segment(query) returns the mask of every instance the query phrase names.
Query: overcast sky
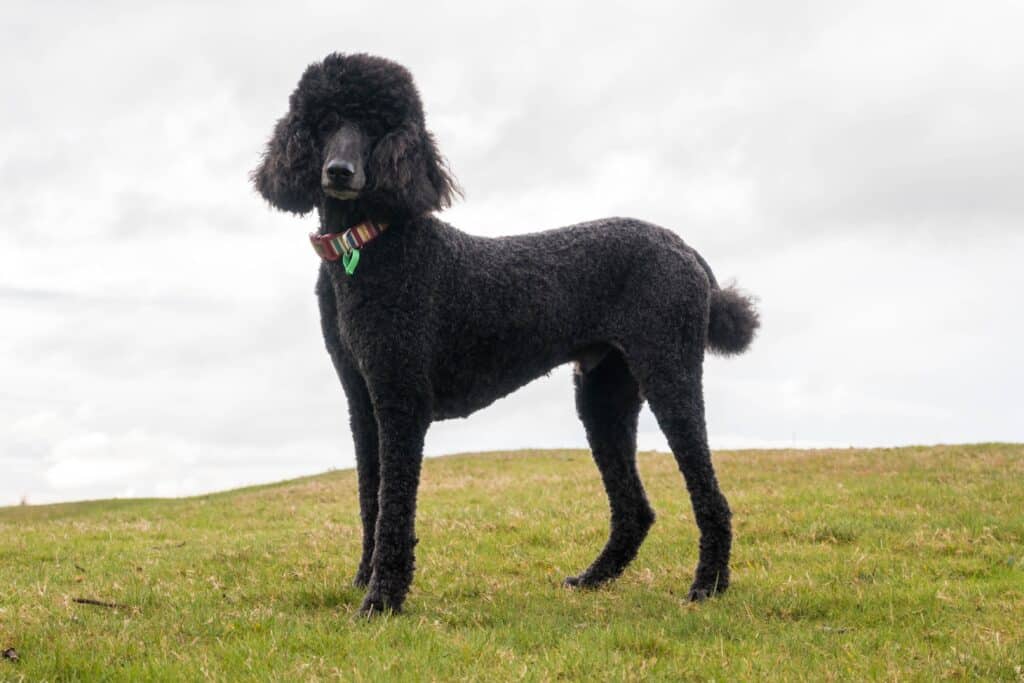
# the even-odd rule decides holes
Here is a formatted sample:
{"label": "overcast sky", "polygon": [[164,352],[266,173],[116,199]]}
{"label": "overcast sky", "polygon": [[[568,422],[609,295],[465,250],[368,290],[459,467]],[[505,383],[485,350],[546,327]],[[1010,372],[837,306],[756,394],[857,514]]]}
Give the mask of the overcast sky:
{"label": "overcast sky", "polygon": [[[0,44],[0,505],[115,496],[184,495],[352,466],[345,401],[322,343],[312,290],[318,262],[305,237],[317,221],[272,212],[246,179],[304,66],[333,51],[377,53],[407,64],[420,84],[430,126],[467,193],[443,218],[476,235],[523,233],[609,215],[632,215],[669,227],[702,252],[723,281],[732,279],[760,297],[764,330],[747,356],[707,361],[706,389],[712,447],[861,445],[1024,440],[1021,301],[1024,248],[1024,9],[1012,2],[738,3],[710,2],[509,4],[474,2],[388,4],[379,2],[188,4],[46,2],[5,4]],[[570,372],[564,368],[468,419],[435,424],[428,435],[427,453],[586,445],[573,406]],[[641,420],[641,448],[666,447],[646,408]]]}

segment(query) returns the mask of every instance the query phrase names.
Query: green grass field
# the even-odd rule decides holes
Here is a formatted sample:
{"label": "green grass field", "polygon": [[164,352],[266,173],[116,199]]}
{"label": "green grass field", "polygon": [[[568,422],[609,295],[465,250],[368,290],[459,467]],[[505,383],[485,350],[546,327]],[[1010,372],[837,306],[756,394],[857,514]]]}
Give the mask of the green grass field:
{"label": "green grass field", "polygon": [[[0,649],[15,648],[19,661],[0,660],[0,680],[350,679],[355,680],[680,680],[1024,679],[1024,445],[981,445],[871,450],[719,452],[715,456],[720,479],[734,511],[733,585],[728,593],[698,606],[684,602],[696,556],[696,532],[681,476],[670,455],[643,453],[639,464],[658,519],[637,559],[620,580],[600,591],[576,592],[560,587],[562,578],[588,565],[607,537],[606,502],[596,469],[584,451],[536,451],[459,456],[426,460],[420,498],[416,579],[404,614],[365,621],[354,616],[362,594],[350,586],[359,547],[355,473],[345,471],[269,486],[179,500],[124,500],[0,509]],[[84,598],[114,606],[80,604]]]}

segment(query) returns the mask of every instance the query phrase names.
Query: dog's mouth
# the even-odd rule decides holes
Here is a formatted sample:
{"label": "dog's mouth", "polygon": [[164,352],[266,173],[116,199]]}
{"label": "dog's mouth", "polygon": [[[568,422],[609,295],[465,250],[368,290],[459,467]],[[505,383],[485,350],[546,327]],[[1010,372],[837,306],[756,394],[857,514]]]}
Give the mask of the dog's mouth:
{"label": "dog's mouth", "polygon": [[330,197],[341,200],[351,200],[357,198],[359,195],[359,191],[355,190],[340,190],[328,187],[324,187],[323,192]]}

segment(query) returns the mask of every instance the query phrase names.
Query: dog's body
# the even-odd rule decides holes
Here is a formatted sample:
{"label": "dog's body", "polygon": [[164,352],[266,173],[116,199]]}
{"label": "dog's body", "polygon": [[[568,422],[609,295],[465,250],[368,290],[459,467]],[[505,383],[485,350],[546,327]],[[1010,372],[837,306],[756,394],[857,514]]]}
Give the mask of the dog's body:
{"label": "dog's body", "polygon": [[[322,265],[320,296],[329,298],[323,311],[335,306],[338,314],[324,319],[329,332],[338,328],[340,347],[367,359],[383,346],[388,361],[408,355],[409,368],[429,384],[431,416],[434,420],[465,417],[565,363],[576,360],[588,369],[613,347],[639,353],[633,338],[662,350],[693,343],[683,337],[688,325],[706,329],[704,316],[688,322],[688,310],[708,300],[709,278],[679,237],[653,225],[629,219],[607,219],[540,233],[494,239],[471,236],[433,218],[422,218],[423,225],[385,233],[364,250],[365,257],[356,275],[349,278],[338,263]],[[405,338],[402,349],[394,349],[388,339]],[[402,301],[400,310],[382,304],[389,301]]]}
{"label": "dog's body", "polygon": [[362,611],[399,610],[412,580],[415,506],[424,435],[431,421],[468,415],[568,361],[577,362],[576,403],[612,506],[612,529],[608,544],[592,565],[566,583],[591,587],[618,576],[635,555],[654,519],[635,466],[637,416],[643,399],[648,399],[684,474],[701,532],[700,559],[690,597],[699,600],[727,587],[731,537],[729,508],[717,485],[706,441],[701,380],[704,347],[737,354],[748,346],[758,322],[750,301],[731,289],[720,289],[705,261],[673,233],[641,221],[615,218],[520,236],[491,239],[466,234],[429,215],[449,201],[455,187],[423,125],[422,108],[408,72],[389,61],[362,55],[334,55],[307,70],[254,178],[261,193],[277,207],[301,214],[318,207],[322,233],[340,232],[369,219],[389,227],[364,248],[357,272],[348,274],[340,261],[322,263],[317,289],[326,344],[347,395],[356,450],[364,539],[356,584],[369,586]]}

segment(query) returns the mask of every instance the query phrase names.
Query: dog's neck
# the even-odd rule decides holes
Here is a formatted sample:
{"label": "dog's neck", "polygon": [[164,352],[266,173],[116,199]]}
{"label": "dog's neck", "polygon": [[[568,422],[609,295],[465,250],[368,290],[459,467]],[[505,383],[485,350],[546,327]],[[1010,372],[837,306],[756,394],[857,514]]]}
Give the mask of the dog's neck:
{"label": "dog's neck", "polygon": [[325,195],[319,209],[320,225],[319,234],[341,233],[371,218],[362,204],[359,200],[338,200]]}

